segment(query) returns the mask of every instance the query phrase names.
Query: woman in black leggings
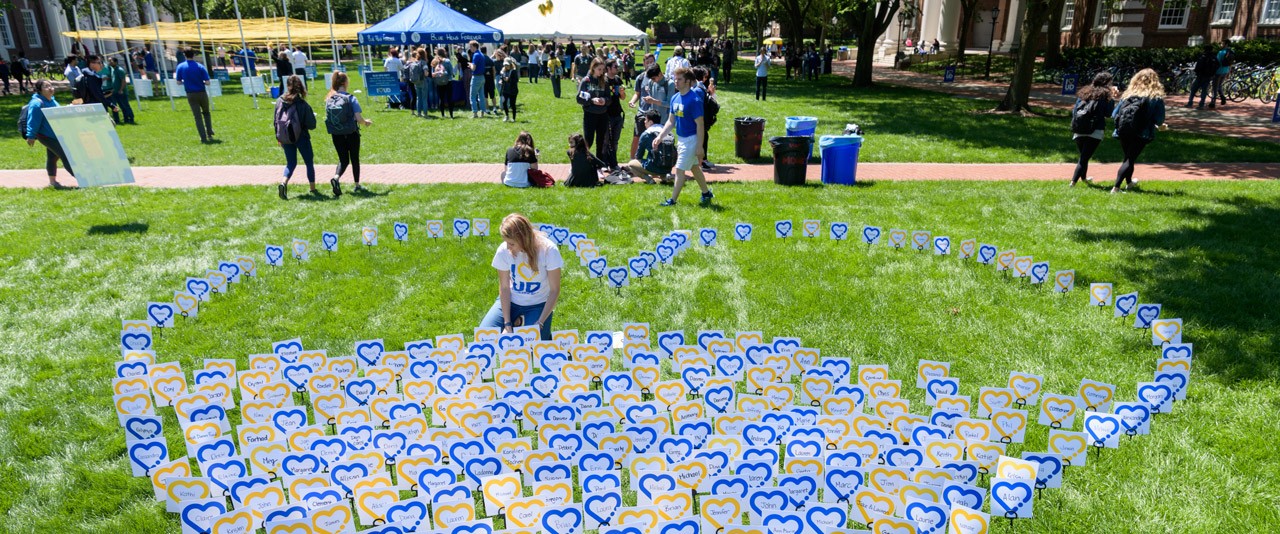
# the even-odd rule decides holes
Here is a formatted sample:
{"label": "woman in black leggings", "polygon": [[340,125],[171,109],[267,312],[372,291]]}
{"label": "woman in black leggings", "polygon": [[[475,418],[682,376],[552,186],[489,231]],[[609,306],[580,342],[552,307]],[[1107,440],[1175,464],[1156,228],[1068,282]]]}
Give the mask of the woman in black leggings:
{"label": "woman in black leggings", "polygon": [[1141,106],[1136,115],[1136,120],[1131,132],[1121,133],[1121,125],[1117,124],[1115,136],[1119,139],[1124,156],[1124,160],[1118,170],[1115,184],[1111,190],[1113,194],[1119,191],[1122,184],[1127,183],[1127,188],[1135,187],[1138,183],[1132,177],[1137,158],[1148,144],[1154,139],[1156,130],[1166,130],[1165,117],[1164,89],[1158,74],[1153,69],[1143,69],[1134,75],[1115,110],[1114,117],[1121,117],[1130,98],[1136,98],[1135,103]]}
{"label": "woman in black leggings", "polygon": [[50,125],[44,116],[44,109],[58,107],[58,104],[54,98],[54,87],[51,81],[41,79],[35,82],[35,91],[28,105],[28,119],[26,125],[26,130],[23,134],[29,146],[33,146],[38,142],[46,148],[46,169],[50,188],[61,189],[67,188],[57,181],[56,177],[59,159],[67,172],[74,177],[74,173],[70,165],[66,155]]}
{"label": "woman in black leggings", "polygon": [[605,75],[605,63],[601,58],[597,57],[591,61],[587,76],[583,78],[578,88],[577,101],[583,108],[584,112],[583,123],[583,133],[588,147],[594,146],[596,157],[603,161],[608,161],[605,156],[605,151],[610,129],[610,123],[608,111],[613,94],[607,82]]}
{"label": "woman in black leggings", "polygon": [[355,184],[354,192],[362,192],[366,190],[360,185],[360,163],[359,159],[360,145],[360,125],[371,126],[373,121],[363,118],[360,105],[354,96],[348,93],[349,79],[345,72],[335,71],[331,76],[330,90],[326,98],[326,126],[332,137],[332,141],[339,158],[339,164],[330,183],[335,197],[342,195],[339,181],[349,164],[352,170]]}
{"label": "woman in black leggings", "polygon": [[[1092,156],[1102,141],[1105,128],[1105,120],[1113,111],[1115,98],[1119,96],[1119,92],[1112,84],[1112,76],[1110,72],[1103,71],[1095,75],[1091,84],[1081,88],[1077,94],[1078,99],[1073,109],[1073,118],[1084,109],[1091,109],[1087,117],[1082,118],[1089,127],[1087,132],[1082,130],[1073,132],[1073,139],[1078,148],[1079,158],[1070,185],[1075,186],[1078,181],[1082,179],[1092,182],[1092,177],[1087,176],[1088,165]],[[1074,131],[1077,121],[1073,120]]]}
{"label": "woman in black leggings", "polygon": [[[440,115],[443,119],[446,108],[448,108],[449,116],[453,119],[453,80],[454,72],[452,62],[448,59],[448,55],[444,48],[436,48],[437,57],[432,64],[432,80],[439,98]],[[446,80],[439,84],[438,80]]]}

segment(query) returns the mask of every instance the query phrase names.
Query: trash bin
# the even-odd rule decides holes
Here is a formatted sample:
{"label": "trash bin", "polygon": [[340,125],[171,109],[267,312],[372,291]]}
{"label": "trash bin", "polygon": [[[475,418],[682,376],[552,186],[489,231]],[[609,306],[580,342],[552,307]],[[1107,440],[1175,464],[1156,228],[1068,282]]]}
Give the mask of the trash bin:
{"label": "trash bin", "polygon": [[[818,123],[818,119],[814,117],[800,116],[786,117],[786,136],[807,136],[812,137],[816,129]],[[812,159],[812,138],[811,140],[808,158]]]}
{"label": "trash bin", "polygon": [[863,137],[856,135],[826,135],[820,137],[819,143],[821,154],[821,181],[825,184],[854,185],[859,152]]}
{"label": "trash bin", "polygon": [[270,93],[272,100],[277,99],[281,97],[280,90],[280,86],[276,85],[270,86]]}
{"label": "trash bin", "polygon": [[736,117],[735,122],[735,155],[744,160],[750,160],[760,158],[766,119],[755,117]]}
{"label": "trash bin", "polygon": [[807,156],[812,150],[812,139],[808,136],[777,136],[770,139],[774,160],[774,183],[781,185],[803,185],[806,180],[807,164],[808,160]]}
{"label": "trash bin", "polygon": [[849,48],[841,46],[838,50],[838,56],[839,60],[844,61],[850,59],[849,52]]}

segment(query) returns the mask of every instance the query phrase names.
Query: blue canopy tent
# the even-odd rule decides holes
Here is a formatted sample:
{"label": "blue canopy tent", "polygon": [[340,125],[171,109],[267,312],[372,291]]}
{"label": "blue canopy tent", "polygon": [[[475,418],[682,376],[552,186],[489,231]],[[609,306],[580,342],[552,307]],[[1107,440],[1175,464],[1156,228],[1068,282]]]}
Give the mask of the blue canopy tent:
{"label": "blue canopy tent", "polygon": [[418,0],[396,14],[358,33],[359,44],[369,46],[400,45],[404,46],[425,45],[452,45],[465,44],[472,40],[489,43],[499,43],[503,41],[503,32],[477,21],[442,4],[436,0]]}

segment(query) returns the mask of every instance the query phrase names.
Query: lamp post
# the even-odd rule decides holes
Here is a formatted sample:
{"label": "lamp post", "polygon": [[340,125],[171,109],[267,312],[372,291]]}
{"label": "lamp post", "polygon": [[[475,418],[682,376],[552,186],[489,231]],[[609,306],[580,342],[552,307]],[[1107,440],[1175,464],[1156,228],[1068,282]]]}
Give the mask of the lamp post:
{"label": "lamp post", "polygon": [[988,54],[986,60],[985,79],[990,79],[992,56],[992,47],[995,35],[997,19],[1000,11],[998,5],[993,7],[991,13],[991,23],[992,27],[988,47]]}
{"label": "lamp post", "polygon": [[895,53],[894,68],[898,68],[901,55],[901,49],[904,39],[904,25],[914,17],[911,9],[904,9],[899,11],[898,15],[899,23],[899,30],[897,42],[897,50]]}

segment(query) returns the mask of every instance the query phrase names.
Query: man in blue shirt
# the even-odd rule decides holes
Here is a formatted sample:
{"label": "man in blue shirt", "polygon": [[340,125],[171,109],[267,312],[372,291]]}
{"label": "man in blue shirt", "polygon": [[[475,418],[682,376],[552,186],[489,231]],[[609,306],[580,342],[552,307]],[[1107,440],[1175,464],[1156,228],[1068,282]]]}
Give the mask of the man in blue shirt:
{"label": "man in blue shirt", "polygon": [[674,206],[690,171],[693,175],[702,191],[701,202],[705,204],[709,203],[713,197],[699,164],[705,153],[705,147],[700,146],[705,133],[703,102],[699,93],[690,89],[697,83],[692,70],[686,67],[679,67],[673,74],[678,94],[671,96],[669,119],[660,134],[656,136],[653,142],[653,149],[657,150],[662,138],[675,130],[677,154],[675,169],[676,177],[672,192],[672,196],[660,205],[665,206]]}
{"label": "man in blue shirt", "polygon": [[196,127],[202,143],[208,143],[214,135],[210,112],[210,102],[206,88],[210,83],[210,75],[203,65],[194,60],[195,53],[193,49],[188,49],[183,52],[187,60],[177,67],[174,77],[183,84],[189,106],[194,116]]}
{"label": "man in blue shirt", "polygon": [[146,77],[151,80],[156,81],[159,79],[158,70],[158,66],[154,57],[154,56],[150,50],[144,50],[143,58],[144,62],[144,69],[146,72]]}
{"label": "man in blue shirt", "polygon": [[474,118],[482,116],[488,112],[484,92],[483,76],[488,64],[489,59],[479,50],[480,46],[478,42],[473,40],[468,43],[469,49],[472,54],[471,60],[472,66],[472,80],[469,95],[470,107]]}

